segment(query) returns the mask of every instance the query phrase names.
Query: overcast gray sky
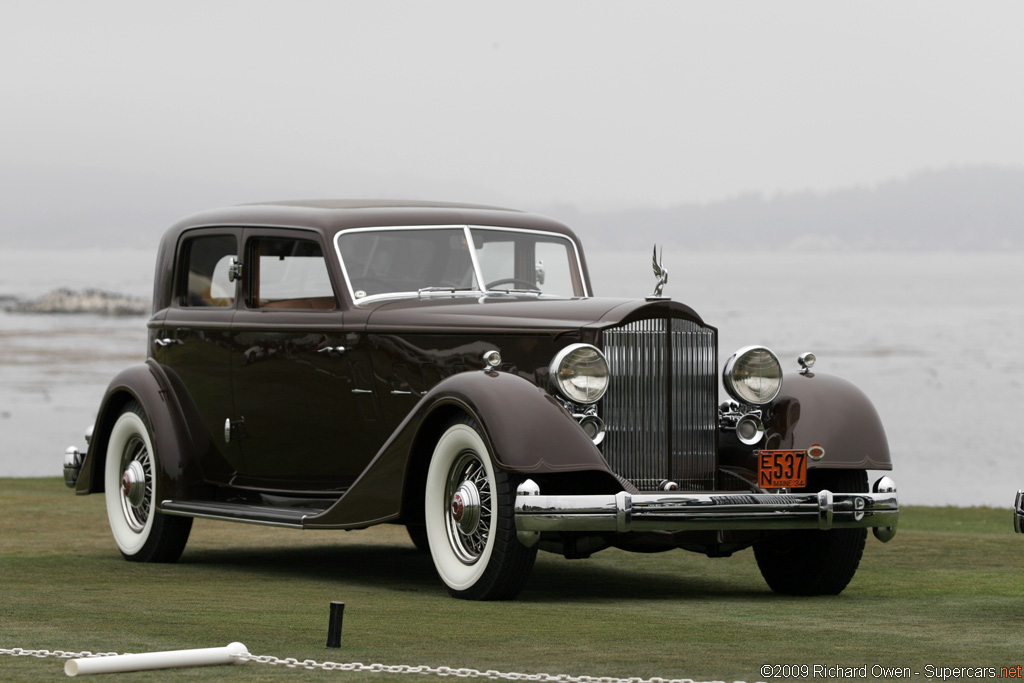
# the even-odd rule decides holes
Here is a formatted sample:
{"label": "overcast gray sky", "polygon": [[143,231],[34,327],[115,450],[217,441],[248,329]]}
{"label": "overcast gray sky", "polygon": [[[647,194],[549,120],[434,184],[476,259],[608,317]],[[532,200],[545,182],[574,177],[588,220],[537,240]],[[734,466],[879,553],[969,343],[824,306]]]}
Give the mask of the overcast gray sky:
{"label": "overcast gray sky", "polygon": [[976,163],[1024,165],[1023,3],[933,0],[913,2],[684,2],[589,0],[581,2],[184,2],[5,0],[0,6],[0,182],[2,223],[86,215],[119,205],[167,203],[171,217],[216,204],[294,197],[393,196],[489,202],[526,208],[561,202],[590,210],[714,201],[746,192],[772,193],[871,184],[921,170]]}

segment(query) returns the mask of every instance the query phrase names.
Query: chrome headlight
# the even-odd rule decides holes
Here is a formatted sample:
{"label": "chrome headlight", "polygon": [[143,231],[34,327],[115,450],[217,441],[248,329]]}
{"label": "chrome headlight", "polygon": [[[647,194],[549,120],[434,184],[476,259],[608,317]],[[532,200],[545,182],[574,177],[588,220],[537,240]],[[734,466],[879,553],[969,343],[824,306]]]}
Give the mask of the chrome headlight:
{"label": "chrome headlight", "polygon": [[723,384],[730,395],[738,401],[749,404],[758,405],[769,403],[778,395],[782,385],[782,370],[779,360],[771,350],[760,346],[750,346],[739,350],[729,358],[725,365],[723,373]]}
{"label": "chrome headlight", "polygon": [[587,404],[596,402],[603,396],[607,388],[609,375],[607,362],[600,350],[591,345],[578,343],[567,346],[554,357],[549,368],[551,380],[555,388],[568,400],[578,403]]}

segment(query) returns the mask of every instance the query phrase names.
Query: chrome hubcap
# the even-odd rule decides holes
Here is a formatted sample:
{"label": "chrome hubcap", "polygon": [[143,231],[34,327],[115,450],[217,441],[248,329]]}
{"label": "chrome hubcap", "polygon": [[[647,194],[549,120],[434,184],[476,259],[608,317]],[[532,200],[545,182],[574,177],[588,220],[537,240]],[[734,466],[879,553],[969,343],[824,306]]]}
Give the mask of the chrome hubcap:
{"label": "chrome hubcap", "polygon": [[472,565],[478,560],[486,547],[491,521],[492,494],[485,467],[479,456],[470,449],[460,454],[451,467],[446,488],[447,509],[445,513],[447,534],[450,546],[457,558],[465,564]]}
{"label": "chrome hubcap", "polygon": [[133,508],[137,508],[145,501],[145,472],[142,466],[138,460],[133,460],[123,474],[121,482],[122,490],[123,494]]}
{"label": "chrome hubcap", "polygon": [[473,481],[463,481],[452,498],[451,507],[452,516],[462,534],[469,535],[473,534],[478,527],[481,515],[480,496],[479,491]]}
{"label": "chrome hubcap", "polygon": [[151,513],[153,494],[153,486],[152,457],[144,441],[136,435],[128,441],[124,448],[121,459],[123,468],[120,491],[121,507],[124,518],[129,527],[137,533],[143,531]]}

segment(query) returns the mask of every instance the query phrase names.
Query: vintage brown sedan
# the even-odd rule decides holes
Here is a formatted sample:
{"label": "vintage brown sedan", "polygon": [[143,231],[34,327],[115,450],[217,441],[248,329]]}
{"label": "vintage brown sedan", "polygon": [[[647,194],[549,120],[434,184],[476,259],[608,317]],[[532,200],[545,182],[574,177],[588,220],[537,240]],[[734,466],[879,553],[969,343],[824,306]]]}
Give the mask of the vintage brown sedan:
{"label": "vintage brown sedan", "polygon": [[858,568],[868,527],[884,542],[894,536],[899,511],[894,483],[882,476],[868,492],[867,471],[892,469],[887,440],[877,413],[863,393],[842,379],[812,371],[813,353],[800,356],[801,369],[785,375],[776,354],[761,346],[744,347],[726,360],[720,379],[730,397],[720,403],[717,331],[687,305],[659,296],[667,274],[654,259],[658,296],[633,299],[595,298],[580,242],[566,226],[543,217],[491,207],[417,202],[299,201],[248,205],[200,213],[168,230],[158,252],[147,360],[112,379],[83,453],[71,447],[65,457],[65,481],[80,494],[104,493],[113,537],[125,559],[170,563],[181,557],[194,517],[308,529],[354,529],[382,523],[404,524],[417,548],[428,552],[450,594],[469,599],[511,599],[524,587],[538,549],[577,559],[609,547],[645,552],[680,548],[720,557],[751,547],[769,587],[787,594],[839,593]]}

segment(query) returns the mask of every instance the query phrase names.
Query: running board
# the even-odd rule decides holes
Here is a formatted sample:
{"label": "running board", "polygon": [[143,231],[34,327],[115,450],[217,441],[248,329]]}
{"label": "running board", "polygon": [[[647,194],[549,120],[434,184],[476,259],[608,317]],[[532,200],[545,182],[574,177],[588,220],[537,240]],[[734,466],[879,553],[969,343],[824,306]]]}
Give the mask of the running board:
{"label": "running board", "polygon": [[164,500],[159,507],[160,512],[171,515],[247,523],[270,526],[294,528],[303,528],[305,518],[321,514],[325,510],[316,508],[273,507],[245,504]]}

